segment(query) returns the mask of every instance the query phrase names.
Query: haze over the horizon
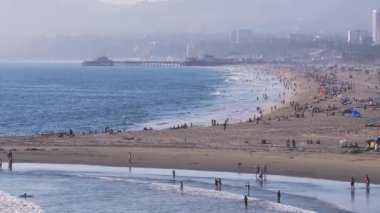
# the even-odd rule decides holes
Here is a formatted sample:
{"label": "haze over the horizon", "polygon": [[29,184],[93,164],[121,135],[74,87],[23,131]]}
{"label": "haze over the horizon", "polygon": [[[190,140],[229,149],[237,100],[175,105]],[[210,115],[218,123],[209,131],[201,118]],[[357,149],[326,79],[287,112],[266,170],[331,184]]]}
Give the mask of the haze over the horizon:
{"label": "haze over the horizon", "polygon": [[370,30],[371,20],[371,10],[380,8],[380,1],[376,0],[357,1],[353,0],[229,0],[88,0],[1,0],[0,5],[0,35],[22,35],[73,34],[142,34],[181,32],[223,32],[235,28],[249,28],[259,32],[276,33],[303,32],[301,33],[316,32],[341,33],[349,29],[363,29]]}
{"label": "haze over the horizon", "polygon": [[[285,35],[289,33],[325,33],[338,35],[344,37],[348,29],[362,29],[371,31],[371,11],[380,7],[380,0],[367,0],[363,1],[353,0],[119,0],[118,0],[0,0],[0,59],[63,58],[83,58],[89,55],[106,54],[113,51],[123,55],[126,47],[121,47],[114,38],[123,38],[130,36],[137,38],[145,38],[149,35],[180,33],[227,33],[232,29],[251,29],[260,34]],[[109,37],[104,41],[97,40],[96,36]],[[132,45],[133,52],[136,47]],[[69,37],[75,37],[74,41]]]}

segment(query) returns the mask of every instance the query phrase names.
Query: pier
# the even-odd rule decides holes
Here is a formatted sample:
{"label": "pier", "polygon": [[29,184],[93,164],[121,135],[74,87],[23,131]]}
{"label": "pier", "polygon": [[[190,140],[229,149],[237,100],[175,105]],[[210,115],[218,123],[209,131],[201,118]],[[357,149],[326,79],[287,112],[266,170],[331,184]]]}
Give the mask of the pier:
{"label": "pier", "polygon": [[180,61],[113,61],[114,65],[120,65],[138,67],[176,67],[183,66],[184,64],[184,62]]}
{"label": "pier", "polygon": [[232,59],[234,60],[228,59],[220,59],[213,56],[206,56],[203,58],[188,58],[184,60],[110,60],[107,56],[103,56],[93,60],[89,61],[85,61],[81,64],[84,66],[112,66],[117,65],[121,66],[142,67],[169,67],[192,66],[217,66],[232,65],[249,64],[253,64],[262,63],[262,61],[254,59],[248,59],[240,60]]}

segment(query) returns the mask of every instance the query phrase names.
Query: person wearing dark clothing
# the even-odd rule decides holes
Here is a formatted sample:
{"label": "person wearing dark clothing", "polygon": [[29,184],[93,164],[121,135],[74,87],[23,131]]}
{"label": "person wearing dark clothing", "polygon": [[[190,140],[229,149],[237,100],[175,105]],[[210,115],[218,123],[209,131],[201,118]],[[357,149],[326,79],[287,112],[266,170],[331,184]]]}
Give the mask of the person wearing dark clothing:
{"label": "person wearing dark clothing", "polygon": [[370,184],[370,180],[368,174],[367,174],[365,178],[366,186],[367,190],[369,188]]}
{"label": "person wearing dark clothing", "polygon": [[355,189],[355,185],[354,187],[355,183],[355,180],[352,176],[351,179],[351,190],[354,190]]}

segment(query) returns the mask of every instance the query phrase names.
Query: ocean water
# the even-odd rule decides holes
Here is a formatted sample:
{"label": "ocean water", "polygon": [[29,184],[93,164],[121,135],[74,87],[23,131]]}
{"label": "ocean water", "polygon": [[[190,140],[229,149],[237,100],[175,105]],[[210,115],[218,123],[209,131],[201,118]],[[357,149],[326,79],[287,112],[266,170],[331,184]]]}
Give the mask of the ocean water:
{"label": "ocean water", "polygon": [[[181,212],[187,213],[200,212],[315,212],[378,212],[380,205],[377,199],[380,195],[380,186],[372,185],[368,193],[364,188],[364,184],[357,183],[356,191],[352,193],[349,188],[349,183],[317,179],[276,176],[269,175],[267,181],[262,184],[256,181],[253,174],[243,174],[216,172],[207,172],[183,170],[176,170],[176,180],[172,179],[171,170],[161,169],[124,168],[78,165],[32,164],[16,163],[12,172],[3,169],[0,173],[0,190],[8,193],[19,201],[9,205],[8,199],[4,199],[4,193],[0,193],[0,206],[10,206],[14,209],[24,206],[26,201],[30,207],[34,203],[34,210],[24,211],[20,210],[14,212],[42,212],[40,211],[57,213],[64,212]],[[244,208],[243,197],[247,192],[245,186],[248,180],[253,187],[249,199],[248,207]],[[214,190],[214,177],[222,177],[222,191]],[[15,197],[26,192],[34,196],[25,200]],[[276,202],[276,193],[279,189],[282,193],[281,204]],[[179,180],[184,182],[184,191],[180,193],[179,186]]]}
{"label": "ocean water", "polygon": [[[124,66],[102,67],[86,67],[73,63],[0,63],[0,136],[25,135],[34,135],[44,133],[67,131],[72,128],[75,132],[102,130],[106,127],[117,129],[138,130],[148,127],[160,129],[191,122],[195,125],[209,125],[212,119],[216,119],[221,123],[228,118],[232,122],[246,121],[256,113],[256,106],[265,107],[279,101],[284,88],[277,80],[258,69],[237,68],[221,69],[178,67],[128,67]],[[264,100],[260,97],[265,93],[269,95],[269,100]],[[259,102],[255,99],[260,96]]]}

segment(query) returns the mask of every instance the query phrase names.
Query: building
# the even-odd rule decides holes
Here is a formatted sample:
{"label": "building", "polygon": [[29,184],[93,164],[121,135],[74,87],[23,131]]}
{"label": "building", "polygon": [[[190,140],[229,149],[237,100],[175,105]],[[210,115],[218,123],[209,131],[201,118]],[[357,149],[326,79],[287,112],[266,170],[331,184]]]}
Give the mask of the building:
{"label": "building", "polygon": [[347,35],[347,39],[348,45],[371,45],[372,41],[369,32],[365,30],[349,30]]}
{"label": "building", "polygon": [[252,30],[248,29],[240,29],[238,30],[232,30],[230,33],[230,38],[231,42],[239,44],[243,43],[249,43],[251,42],[253,37],[253,33]]}
{"label": "building", "polygon": [[380,11],[378,10],[373,10],[373,15],[372,26],[372,30],[373,44],[376,45],[380,45]]}
{"label": "building", "polygon": [[230,41],[233,43],[238,43],[238,34],[237,30],[232,30],[230,33]]}

